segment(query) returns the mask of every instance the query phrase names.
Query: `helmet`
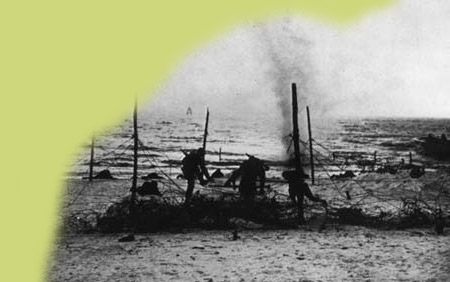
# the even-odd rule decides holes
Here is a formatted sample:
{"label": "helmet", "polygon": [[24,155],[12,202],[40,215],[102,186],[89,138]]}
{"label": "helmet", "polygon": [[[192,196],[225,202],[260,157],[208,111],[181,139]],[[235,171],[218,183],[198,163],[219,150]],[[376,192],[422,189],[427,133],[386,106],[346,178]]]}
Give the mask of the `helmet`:
{"label": "helmet", "polygon": [[197,151],[197,153],[201,155],[205,155],[205,149],[203,148],[198,148]]}

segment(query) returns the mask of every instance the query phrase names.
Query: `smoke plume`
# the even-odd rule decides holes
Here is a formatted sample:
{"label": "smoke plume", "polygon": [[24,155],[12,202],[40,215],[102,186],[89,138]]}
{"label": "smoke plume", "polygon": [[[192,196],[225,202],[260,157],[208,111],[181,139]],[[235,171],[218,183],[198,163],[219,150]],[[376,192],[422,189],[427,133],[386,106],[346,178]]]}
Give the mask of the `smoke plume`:
{"label": "smoke plume", "polygon": [[306,119],[306,106],[324,106],[314,100],[320,99],[321,92],[315,80],[317,73],[314,67],[313,54],[314,45],[305,32],[299,29],[293,30],[291,21],[287,19],[276,24],[266,25],[260,25],[260,45],[266,52],[270,66],[267,73],[268,80],[272,82],[272,90],[278,99],[278,107],[282,118],[282,122],[280,132],[284,144],[287,150],[290,144],[291,138],[286,138],[292,131],[292,101],[291,84],[296,82],[297,88],[298,103],[299,113],[299,127],[301,139],[307,140]]}

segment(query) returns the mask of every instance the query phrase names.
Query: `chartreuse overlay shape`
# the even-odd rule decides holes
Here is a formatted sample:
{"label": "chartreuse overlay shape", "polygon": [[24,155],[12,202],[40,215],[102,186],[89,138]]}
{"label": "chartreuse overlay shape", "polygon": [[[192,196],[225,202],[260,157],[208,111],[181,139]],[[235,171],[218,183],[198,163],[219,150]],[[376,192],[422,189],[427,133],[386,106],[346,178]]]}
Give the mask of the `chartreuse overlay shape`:
{"label": "chartreuse overlay shape", "polygon": [[26,1],[16,0],[0,2],[0,84],[2,136],[1,150],[1,225],[0,251],[1,262],[0,281],[44,281],[58,233],[58,216],[65,185],[64,174],[77,154],[81,152],[81,144],[88,141],[93,133],[110,128],[131,114],[135,97],[143,104],[173,72],[177,64],[192,51],[223,33],[254,20],[267,20],[287,14],[310,17],[340,25],[350,25],[370,11],[388,6],[391,0],[281,0],[173,1],[138,1],[90,0]]}

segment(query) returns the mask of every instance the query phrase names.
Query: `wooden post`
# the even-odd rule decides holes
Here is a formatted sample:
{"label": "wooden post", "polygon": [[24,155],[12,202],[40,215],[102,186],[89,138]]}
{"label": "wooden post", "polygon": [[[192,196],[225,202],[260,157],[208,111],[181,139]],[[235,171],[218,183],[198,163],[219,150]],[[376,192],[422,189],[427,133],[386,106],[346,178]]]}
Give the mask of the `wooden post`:
{"label": "wooden post", "polygon": [[203,146],[202,146],[206,153],[206,144],[208,132],[209,115],[209,110],[207,107],[206,119],[204,133],[203,142]]}
{"label": "wooden post", "polygon": [[130,215],[132,223],[132,226],[135,227],[135,217],[136,209],[135,205],[136,195],[137,181],[138,159],[138,140],[137,119],[137,98],[135,101],[133,117],[133,135],[134,145],[133,150],[134,154],[133,161],[133,169],[132,186],[131,190],[130,209]]}
{"label": "wooden post", "polygon": [[308,105],[306,108],[307,112],[308,131],[309,137],[309,141],[310,157],[311,175],[311,182],[313,185],[315,181],[314,172],[314,157],[313,150],[312,135],[311,128],[310,113]]}
{"label": "wooden post", "polygon": [[220,146],[219,151],[219,161],[221,161],[221,155],[222,151]]}
{"label": "wooden post", "polygon": [[94,136],[92,136],[91,143],[90,161],[89,168],[89,181],[92,182],[93,180],[93,174],[94,158]]}
{"label": "wooden post", "polygon": [[302,171],[301,159],[300,158],[299,138],[298,117],[297,93],[296,84],[292,82],[292,104],[293,126],[293,137],[295,160],[296,168],[298,171]]}
{"label": "wooden post", "polygon": [[409,152],[409,163],[411,166],[413,161],[412,156],[412,152]]}

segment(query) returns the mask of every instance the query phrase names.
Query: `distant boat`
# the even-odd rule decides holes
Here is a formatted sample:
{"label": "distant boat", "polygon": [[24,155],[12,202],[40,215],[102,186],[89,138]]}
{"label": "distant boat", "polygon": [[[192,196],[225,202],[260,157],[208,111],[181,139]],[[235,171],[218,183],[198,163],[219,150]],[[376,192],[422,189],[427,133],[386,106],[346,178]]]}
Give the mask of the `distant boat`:
{"label": "distant boat", "polygon": [[192,111],[191,107],[188,107],[186,113],[186,115],[192,115]]}
{"label": "distant boat", "polygon": [[423,150],[425,155],[432,157],[439,160],[446,160],[450,159],[450,142],[447,138],[445,134],[442,134],[441,137],[437,137],[432,134],[429,134],[428,136],[420,139]]}

